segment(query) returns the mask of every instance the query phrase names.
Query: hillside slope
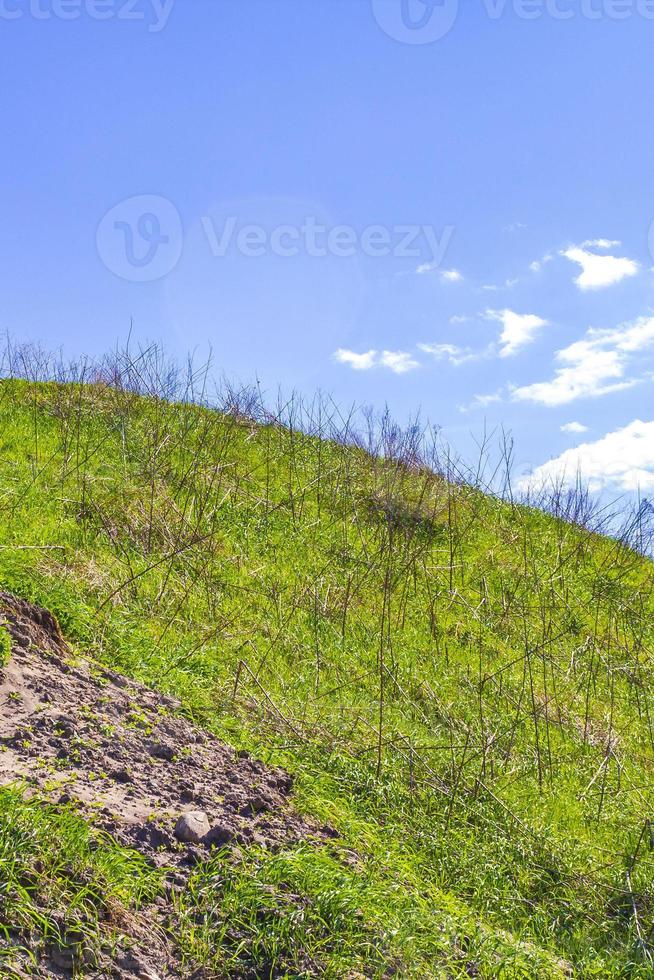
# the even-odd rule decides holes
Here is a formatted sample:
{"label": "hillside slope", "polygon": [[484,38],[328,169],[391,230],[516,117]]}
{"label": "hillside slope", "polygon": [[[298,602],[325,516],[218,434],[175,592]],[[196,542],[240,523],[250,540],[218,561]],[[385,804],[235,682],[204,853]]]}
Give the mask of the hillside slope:
{"label": "hillside slope", "polygon": [[[112,379],[113,384],[0,383],[0,587],[53,611],[68,641],[103,665],[179,700],[179,712],[234,747],[293,773],[295,806],[310,825],[335,828],[339,852],[297,840],[273,849],[243,840],[240,862],[201,857],[194,882],[184,884],[167,929],[187,976],[651,977],[652,875],[652,564],[624,545],[533,510],[505,503],[426,471],[405,452],[383,458],[277,424],[137,395]],[[7,788],[0,793],[0,861],[16,863],[20,833],[31,834],[34,860],[52,869],[54,904],[61,900],[67,834],[61,833],[62,854],[29,828],[37,821],[71,821],[69,810],[41,813]],[[158,887],[145,867],[141,889],[117,888],[126,907],[145,908]],[[237,925],[238,949],[210,915],[220,904]],[[0,925],[15,930],[15,905],[0,888]],[[108,864],[143,860],[119,848]]]}

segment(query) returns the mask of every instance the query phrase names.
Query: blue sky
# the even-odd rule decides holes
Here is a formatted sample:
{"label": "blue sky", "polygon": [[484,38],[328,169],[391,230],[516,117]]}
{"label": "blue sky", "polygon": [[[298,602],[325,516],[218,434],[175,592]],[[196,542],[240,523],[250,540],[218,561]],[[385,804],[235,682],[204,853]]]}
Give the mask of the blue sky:
{"label": "blue sky", "polygon": [[4,137],[0,166],[2,272],[0,327],[17,338],[38,340],[72,355],[101,352],[128,335],[162,341],[171,354],[212,349],[217,369],[245,381],[258,377],[264,389],[326,390],[341,403],[387,404],[401,420],[419,409],[466,455],[485,425],[512,431],[519,466],[541,478],[581,467],[593,484],[617,490],[654,489],[654,427],[651,396],[654,373],[654,128],[652,124],[654,1],[646,0],[365,0],[0,0],[0,86]]}

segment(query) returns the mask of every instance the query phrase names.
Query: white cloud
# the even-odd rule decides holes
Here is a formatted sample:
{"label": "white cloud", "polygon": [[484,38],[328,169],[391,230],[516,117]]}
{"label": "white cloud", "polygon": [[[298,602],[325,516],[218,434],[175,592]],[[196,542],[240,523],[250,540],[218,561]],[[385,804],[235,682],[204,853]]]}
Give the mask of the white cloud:
{"label": "white cloud", "polygon": [[462,413],[466,413],[479,408],[485,408],[492,404],[498,403],[502,401],[502,389],[493,393],[485,394],[479,394],[475,395],[473,400],[468,404],[463,404],[458,406],[458,410]]}
{"label": "white cloud", "polygon": [[550,253],[546,253],[541,259],[531,262],[529,267],[532,272],[539,272],[545,264],[550,263],[553,259],[553,255]]}
{"label": "white cloud", "polygon": [[502,397],[500,392],[496,392],[488,394],[484,395],[476,395],[474,400],[476,405],[485,406],[491,404],[500,402]]}
{"label": "white cloud", "polygon": [[339,347],[333,355],[337,362],[350,366],[353,370],[366,371],[378,367],[384,367],[397,374],[402,374],[419,367],[420,363],[407,352],[401,351],[390,351],[386,350],[380,351],[373,349],[360,353],[345,349]]}
{"label": "white cloud", "polygon": [[446,282],[459,282],[463,281],[463,274],[457,269],[440,270],[438,262],[428,262],[418,266],[415,271],[418,275],[437,273],[441,279]]}
{"label": "white cloud", "polygon": [[515,354],[519,350],[533,341],[538,330],[547,325],[547,320],[533,314],[519,314],[509,309],[499,310],[489,310],[484,314],[487,319],[501,323],[503,327],[500,337],[500,357],[506,357]]}
{"label": "white cloud", "polygon": [[623,360],[617,351],[594,350],[587,342],[581,341],[564,350],[556,353],[557,360],[566,366],[556,370],[554,379],[548,382],[543,382],[515,388],[513,392],[513,399],[519,401],[531,401],[550,406],[562,405],[584,397],[597,397],[633,386],[633,382],[623,381],[615,381],[609,384],[610,379],[621,379],[624,374]]}
{"label": "white cloud", "polygon": [[[629,258],[610,255],[600,255],[590,252],[584,246],[572,246],[559,253],[564,257],[580,266],[582,271],[574,280],[579,289],[588,290],[604,288],[617,283],[626,278],[636,275],[640,268],[639,262]],[[615,243],[605,240],[595,240],[595,247],[608,248]],[[586,242],[586,246],[594,243]],[[596,244],[601,241],[601,245]]]}
{"label": "white cloud", "polygon": [[454,315],[449,318],[449,322],[454,325],[459,324],[463,324],[471,321],[471,317],[464,315]]}
{"label": "white cloud", "polygon": [[482,286],[482,289],[486,291],[499,291],[503,289],[511,289],[519,282],[519,278],[508,278],[501,284],[486,284]]}
{"label": "white cloud", "polygon": [[408,353],[403,351],[389,351],[385,350],[380,353],[379,361],[380,365],[388,368],[395,373],[402,374],[419,367],[420,363]]}
{"label": "white cloud", "polygon": [[642,490],[647,491],[654,489],[654,422],[635,420],[624,427],[608,434],[596,441],[584,443],[573,449],[567,450],[557,458],[538,467],[532,474],[521,481],[521,489],[561,484],[575,485],[579,477],[592,490],[599,490],[608,485],[612,485],[626,491]]}
{"label": "white cloud", "polygon": [[562,366],[557,368],[553,380],[512,389],[512,399],[519,401],[531,401],[550,406],[566,404],[583,397],[596,397],[631,387],[638,383],[638,379],[624,378],[633,353],[654,347],[654,317],[644,317],[610,330],[588,330],[584,338],[557,352],[554,359]]}
{"label": "white cloud", "polygon": [[435,343],[420,343],[416,346],[422,351],[429,354],[437,360],[446,360],[454,366],[458,366],[469,361],[478,359],[481,355],[470,348],[464,348],[451,344],[445,343],[441,344]]}
{"label": "white cloud", "polygon": [[588,431],[588,427],[585,425],[577,421],[571,421],[571,422],[561,425],[560,430],[565,433],[576,434],[582,434]]}
{"label": "white cloud", "polygon": [[592,248],[607,249],[615,247],[620,247],[622,243],[620,240],[614,240],[603,238],[599,238],[597,239],[590,239],[583,242],[580,247],[583,248]]}
{"label": "white cloud", "polygon": [[449,282],[459,282],[463,280],[463,275],[459,270],[455,269],[451,269],[449,270],[445,270],[440,273],[442,279]]}
{"label": "white cloud", "polygon": [[377,351],[372,350],[362,353],[357,353],[350,350],[340,348],[335,351],[334,356],[335,360],[351,367],[355,370],[368,370],[374,367],[377,361]]}

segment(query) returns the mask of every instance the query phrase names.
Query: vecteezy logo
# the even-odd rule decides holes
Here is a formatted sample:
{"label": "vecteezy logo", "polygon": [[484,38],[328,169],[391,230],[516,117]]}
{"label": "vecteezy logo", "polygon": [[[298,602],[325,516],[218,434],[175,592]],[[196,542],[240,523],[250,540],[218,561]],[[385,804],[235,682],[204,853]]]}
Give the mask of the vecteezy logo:
{"label": "vecteezy logo", "polygon": [[98,254],[108,269],[121,278],[135,282],[148,282],[157,280],[171,272],[178,262],[182,252],[183,236],[182,222],[179,213],[173,204],[165,198],[153,195],[141,195],[124,200],[107,212],[98,227],[96,237]]}
{"label": "vecteezy logo", "polygon": [[458,0],[372,0],[373,12],[378,24],[389,37],[406,44],[425,44],[432,43],[444,37],[454,25],[458,12]]}

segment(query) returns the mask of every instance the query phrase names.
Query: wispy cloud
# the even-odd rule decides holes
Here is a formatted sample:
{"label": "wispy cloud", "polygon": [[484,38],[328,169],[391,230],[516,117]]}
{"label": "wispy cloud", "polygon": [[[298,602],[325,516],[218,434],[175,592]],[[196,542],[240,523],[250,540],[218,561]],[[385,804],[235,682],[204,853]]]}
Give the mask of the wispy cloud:
{"label": "wispy cloud", "polygon": [[359,353],[348,349],[338,348],[333,355],[336,361],[358,371],[367,371],[377,367],[386,368],[397,374],[404,374],[419,367],[420,363],[408,352],[371,349],[365,352]]}
{"label": "wispy cloud", "polygon": [[515,233],[519,231],[524,230],[527,228],[526,224],[520,221],[516,221],[505,226],[504,225],[503,231],[510,233]]}
{"label": "wispy cloud", "polygon": [[468,347],[464,348],[459,346],[447,343],[420,343],[416,346],[422,351],[430,355],[436,360],[447,360],[452,366],[459,366],[469,361],[479,359],[482,354]]}
{"label": "wispy cloud", "polygon": [[434,262],[420,264],[415,271],[418,275],[437,274],[442,281],[454,283],[463,281],[464,277],[462,273],[456,269],[440,269],[440,263]]}
{"label": "wispy cloud", "polygon": [[599,490],[610,484],[626,491],[654,489],[654,422],[635,420],[624,427],[608,434],[596,441],[583,443],[576,448],[567,450],[558,457],[536,468],[532,474],[521,481],[522,489],[536,488],[554,484],[575,484],[579,478],[588,484],[591,490]]}
{"label": "wispy cloud", "polygon": [[501,323],[503,328],[499,339],[500,345],[499,356],[504,357],[511,356],[532,342],[540,329],[547,325],[548,321],[534,314],[521,314],[509,309],[497,310],[488,309],[484,315],[486,319]]}
{"label": "wispy cloud", "polygon": [[503,389],[499,389],[495,392],[486,394],[479,394],[475,395],[471,402],[467,404],[460,404],[458,407],[459,412],[466,413],[478,409],[482,409],[494,404],[502,402]]}
{"label": "wispy cloud", "polygon": [[654,317],[642,317],[634,321],[609,330],[589,329],[584,338],[557,352],[554,359],[560,364],[551,380],[512,389],[512,399],[518,401],[532,401],[548,406],[562,405],[584,397],[597,397],[628,388],[638,383],[638,378],[625,378],[633,354],[654,347]]}
{"label": "wispy cloud", "polygon": [[482,285],[482,290],[495,292],[507,289],[511,289],[519,282],[519,278],[507,278],[504,283],[498,284],[486,284]]}
{"label": "wispy cloud", "polygon": [[[467,362],[498,357],[505,358],[513,355],[532,342],[540,329],[548,324],[548,321],[534,314],[521,314],[509,309],[498,310],[488,309],[483,313],[479,314],[479,318],[502,323],[502,330],[498,341],[479,349],[448,343],[419,343],[417,347],[437,360],[446,360],[455,367]],[[471,318],[466,316],[454,316],[449,319],[451,324],[463,324],[469,322]]]}
{"label": "wispy cloud", "polygon": [[574,281],[578,288],[584,291],[605,288],[637,274],[641,265],[635,260],[625,257],[620,257],[608,254],[598,254],[588,251],[588,247],[607,248],[620,244],[603,238],[595,240],[585,242],[580,246],[572,246],[561,251],[562,256],[581,267],[581,271]]}
{"label": "wispy cloud", "polygon": [[613,240],[605,238],[600,238],[596,239],[590,239],[581,243],[581,248],[592,248],[607,249],[615,247],[620,247],[622,243],[620,240]]}
{"label": "wispy cloud", "polygon": [[571,421],[560,426],[560,431],[571,434],[582,434],[588,431],[588,427],[585,425],[577,421]]}
{"label": "wispy cloud", "polygon": [[554,257],[552,253],[548,252],[549,253],[544,254],[541,259],[535,260],[531,262],[529,267],[532,272],[539,272],[544,266],[552,261]]}

